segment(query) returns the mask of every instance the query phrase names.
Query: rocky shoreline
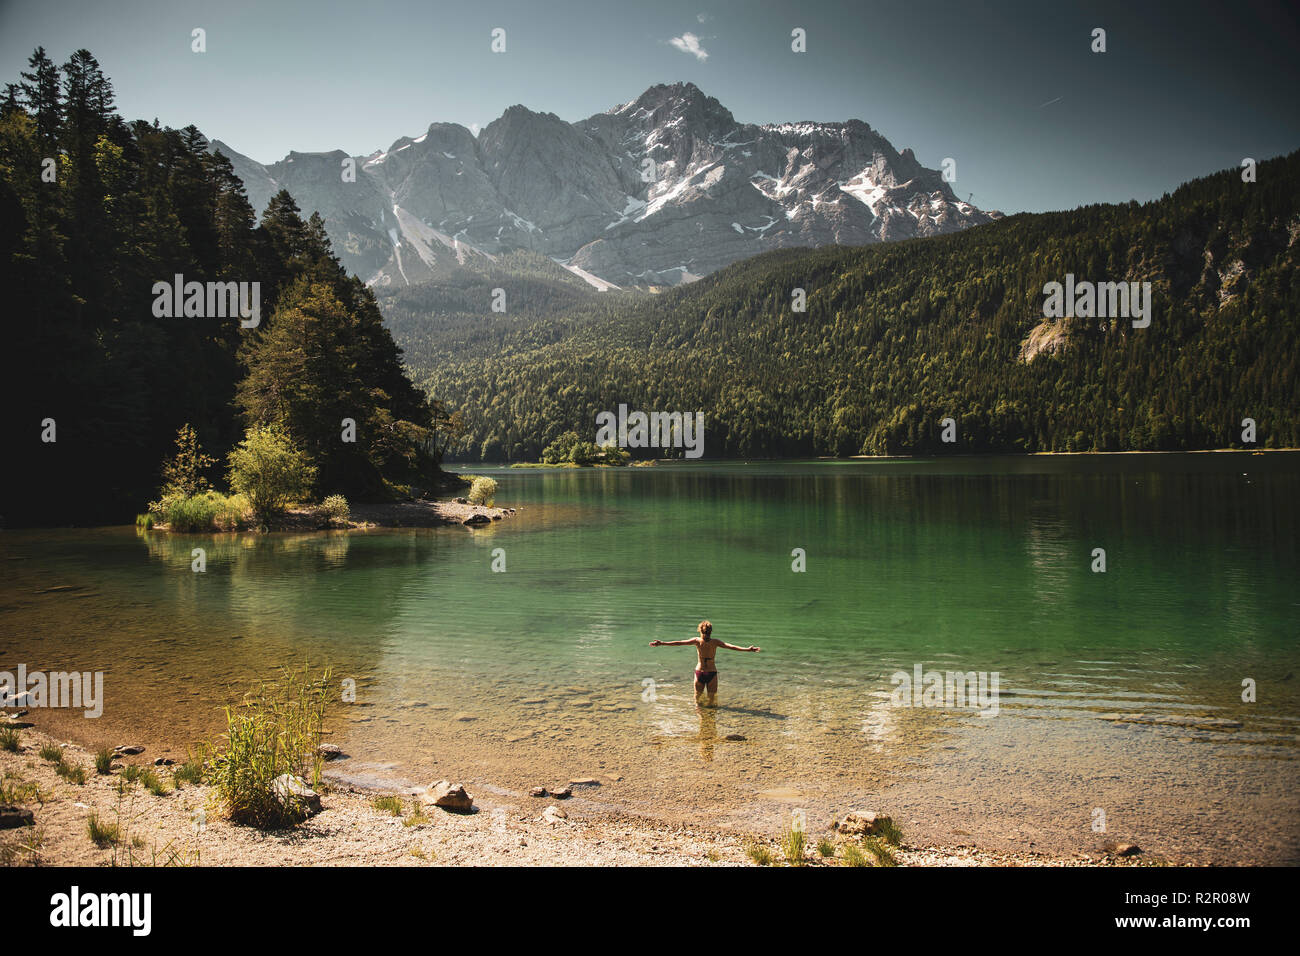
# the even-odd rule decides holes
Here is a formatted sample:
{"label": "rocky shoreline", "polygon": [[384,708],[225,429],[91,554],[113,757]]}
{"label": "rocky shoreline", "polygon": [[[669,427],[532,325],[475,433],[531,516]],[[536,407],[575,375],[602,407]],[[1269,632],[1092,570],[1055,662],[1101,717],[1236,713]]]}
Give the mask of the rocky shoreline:
{"label": "rocky shoreline", "polygon": [[361,504],[353,507],[348,527],[355,529],[409,527],[435,527],[449,525],[475,526],[489,524],[517,514],[516,508],[500,508],[471,504],[465,499],[459,498],[448,501],[420,500],[386,504]]}
{"label": "rocky shoreline", "polygon": [[[2,721],[18,733],[17,751],[0,750],[6,809],[0,808],[0,865],[282,865],[347,866],[351,865],[724,866],[751,865],[765,847],[776,865],[784,865],[783,848],[768,834],[735,834],[615,812],[583,796],[600,781],[582,779],[535,794],[495,791],[472,796],[451,780],[400,793],[327,783],[320,789],[320,810],[293,829],[265,832],[228,823],[214,811],[207,785],[173,782],[170,762],[135,745],[118,747],[110,774],[97,774],[92,756],[76,743],[58,740],[35,727],[29,715]],[[1116,848],[1108,853],[1061,858],[1030,852],[993,852],[972,846],[915,846],[905,840],[894,850],[899,866],[1132,866],[1147,863],[1134,848]],[[810,822],[803,866],[844,866],[842,851],[859,838],[852,821],[873,814],[848,815],[848,826],[817,828]],[[123,780],[123,767],[153,770],[164,784],[159,795]],[[116,842],[96,844],[88,831],[92,815],[99,824],[118,828]],[[63,773],[41,748],[62,749]],[[831,842],[835,853],[824,858],[815,847],[820,838]]]}
{"label": "rocky shoreline", "polygon": [[[430,528],[459,525],[471,528],[489,524],[517,514],[517,509],[471,504],[463,498],[448,500],[418,499],[400,502],[359,504],[351,506],[349,517],[345,519],[328,517],[315,508],[293,508],[284,513],[271,530],[285,532],[366,530],[378,528]],[[151,530],[171,532],[164,522],[151,525]]]}

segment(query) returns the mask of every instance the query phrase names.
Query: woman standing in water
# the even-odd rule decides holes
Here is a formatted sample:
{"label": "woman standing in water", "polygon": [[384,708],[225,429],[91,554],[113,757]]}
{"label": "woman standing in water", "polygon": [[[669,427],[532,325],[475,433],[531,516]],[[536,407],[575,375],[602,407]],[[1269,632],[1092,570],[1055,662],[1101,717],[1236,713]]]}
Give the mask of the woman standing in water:
{"label": "woman standing in water", "polygon": [[650,641],[650,647],[695,645],[697,649],[698,663],[694,675],[694,690],[697,701],[703,692],[707,691],[709,704],[714,705],[716,697],[718,673],[715,663],[716,650],[720,648],[748,652],[758,652],[762,650],[757,646],[741,647],[711,638],[712,624],[706,620],[698,625],[698,638],[676,641]]}

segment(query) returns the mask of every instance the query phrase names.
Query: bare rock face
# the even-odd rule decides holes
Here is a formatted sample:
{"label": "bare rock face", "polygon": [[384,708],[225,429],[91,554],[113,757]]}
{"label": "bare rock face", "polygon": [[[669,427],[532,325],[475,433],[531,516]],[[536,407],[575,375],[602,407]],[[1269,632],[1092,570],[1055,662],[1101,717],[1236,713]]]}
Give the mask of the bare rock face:
{"label": "bare rock face", "polygon": [[446,780],[433,783],[424,797],[424,802],[455,812],[466,813],[471,811],[473,807],[473,798],[467,792],[463,786]]}
{"label": "bare rock face", "polygon": [[1040,355],[1061,353],[1068,347],[1071,319],[1052,320],[1045,320],[1031,330],[1029,335],[1020,345],[1019,360],[1027,365]]}
{"label": "bare rock face", "polygon": [[[380,289],[416,284],[518,249],[547,255],[595,286],[660,286],[692,281],[734,261],[771,249],[836,243],[854,245],[952,232],[999,217],[960,200],[938,171],[922,167],[909,148],[899,152],[866,122],[741,124],[715,99],[689,83],[653,86],[634,101],[575,123],[515,105],[476,135],[456,124],[434,123],[420,137],[404,137],[367,157],[296,152],[266,167],[215,141],[209,147],[229,157],[258,213],[282,187],[293,195],[305,217],[318,210],[345,267]],[[354,182],[341,175],[349,159],[356,173]]]}

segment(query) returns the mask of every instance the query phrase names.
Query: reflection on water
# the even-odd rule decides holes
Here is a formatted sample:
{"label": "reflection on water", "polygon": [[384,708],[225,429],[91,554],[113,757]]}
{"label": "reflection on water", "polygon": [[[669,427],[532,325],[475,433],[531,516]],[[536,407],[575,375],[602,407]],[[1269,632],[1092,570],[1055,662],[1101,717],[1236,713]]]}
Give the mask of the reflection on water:
{"label": "reflection on water", "polygon": [[[600,800],[651,813],[722,807],[737,822],[774,819],[771,801],[840,809],[892,786],[925,785],[955,808],[982,801],[994,817],[1011,778],[1062,802],[1123,804],[1143,825],[1202,840],[1189,817],[1258,814],[1258,836],[1285,859],[1296,855],[1297,601],[1295,592],[1300,471],[1291,455],[678,466],[623,471],[498,471],[502,502],[523,507],[518,516],[473,532],[459,528],[289,535],[168,535],[123,529],[5,533],[0,539],[0,665],[106,671],[106,729],[181,745],[219,731],[222,705],[285,662],[308,660],[357,681],[358,703],[339,707],[334,736],[354,758],[338,771],[407,785],[450,774],[517,791],[588,775],[606,779]],[[890,674],[921,666],[1001,674],[1000,717],[889,706]],[[691,688],[692,648],[648,648],[649,640],[688,638],[707,616],[723,641],[764,646],[762,655],[719,652],[719,708],[697,708]],[[1091,573],[1093,548],[1106,549],[1107,573]],[[1258,702],[1241,701],[1244,678],[1258,682]],[[805,549],[807,572],[791,571],[792,549]],[[206,550],[206,572],[191,572],[194,547]],[[506,573],[491,571],[495,548],[505,549]]]}

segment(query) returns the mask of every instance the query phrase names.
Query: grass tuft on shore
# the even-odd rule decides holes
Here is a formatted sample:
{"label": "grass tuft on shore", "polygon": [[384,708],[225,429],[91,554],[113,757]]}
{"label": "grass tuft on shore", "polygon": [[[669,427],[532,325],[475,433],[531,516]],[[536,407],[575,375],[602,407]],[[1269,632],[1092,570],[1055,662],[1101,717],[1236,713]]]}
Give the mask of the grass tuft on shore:
{"label": "grass tuft on shore", "polygon": [[0,804],[19,805],[32,801],[44,802],[37,783],[22,780],[19,776],[7,771],[0,783]]}
{"label": "grass tuft on shore", "polygon": [[845,866],[854,867],[868,867],[873,865],[866,855],[856,844],[850,843],[845,843],[843,853],[843,861]]}
{"label": "grass tuft on shore", "polygon": [[331,672],[327,669],[319,679],[313,679],[306,665],[300,670],[284,668],[278,681],[263,683],[250,692],[239,706],[226,708],[227,724],[224,746],[211,762],[208,775],[217,801],[232,822],[264,829],[272,829],[296,824],[306,817],[305,809],[292,799],[283,800],[274,791],[274,780],[285,773],[300,777],[311,786],[319,786],[321,759],[318,750],[323,734]]}
{"label": "grass tuft on shore", "polygon": [[94,844],[101,849],[116,845],[121,839],[120,827],[115,823],[102,822],[96,812],[92,812],[87,821],[87,829],[89,837]]}
{"label": "grass tuft on shore", "polygon": [[883,837],[864,837],[863,846],[867,853],[874,858],[876,867],[893,867],[899,864],[893,848]]}
{"label": "grass tuft on shore", "polygon": [[10,752],[17,753],[21,750],[19,731],[13,727],[4,727],[0,729],[0,749]]}
{"label": "grass tuft on shore", "polygon": [[803,829],[792,827],[785,831],[780,840],[780,845],[787,865],[799,867],[805,865],[805,851],[806,839]]}
{"label": "grass tuft on shore", "polygon": [[876,825],[876,834],[879,839],[890,846],[897,847],[901,845],[904,836],[902,831],[888,816],[877,820]]}
{"label": "grass tuft on shore", "polygon": [[757,843],[750,843],[745,845],[744,850],[747,857],[758,866],[771,866],[775,864],[775,856],[772,850],[765,845]]}
{"label": "grass tuft on shore", "polygon": [[63,759],[63,749],[56,744],[50,743],[43,743],[39,751],[39,755],[41,759],[51,763],[60,763]]}
{"label": "grass tuft on shore", "polygon": [[148,792],[155,796],[163,796],[170,792],[170,790],[156,773],[151,770],[145,770],[140,776],[140,783]]}
{"label": "grass tuft on shore", "polygon": [[414,798],[411,802],[411,808],[410,815],[403,820],[403,825],[407,828],[432,823],[431,819],[424,814],[422,804]]}
{"label": "grass tuft on shore", "polygon": [[94,762],[97,773],[101,775],[107,775],[111,773],[112,767],[112,762],[114,755],[113,751],[105,747],[97,751],[94,756]]}
{"label": "grass tuft on shore", "polygon": [[55,766],[55,770],[58,775],[69,782],[79,785],[84,785],[87,780],[87,775],[83,766],[70,764],[61,759]]}
{"label": "grass tuft on shore", "polygon": [[172,773],[173,783],[178,789],[184,783],[197,785],[203,782],[204,776],[204,763],[202,759],[194,756],[187,756],[185,762],[175,766]]}

